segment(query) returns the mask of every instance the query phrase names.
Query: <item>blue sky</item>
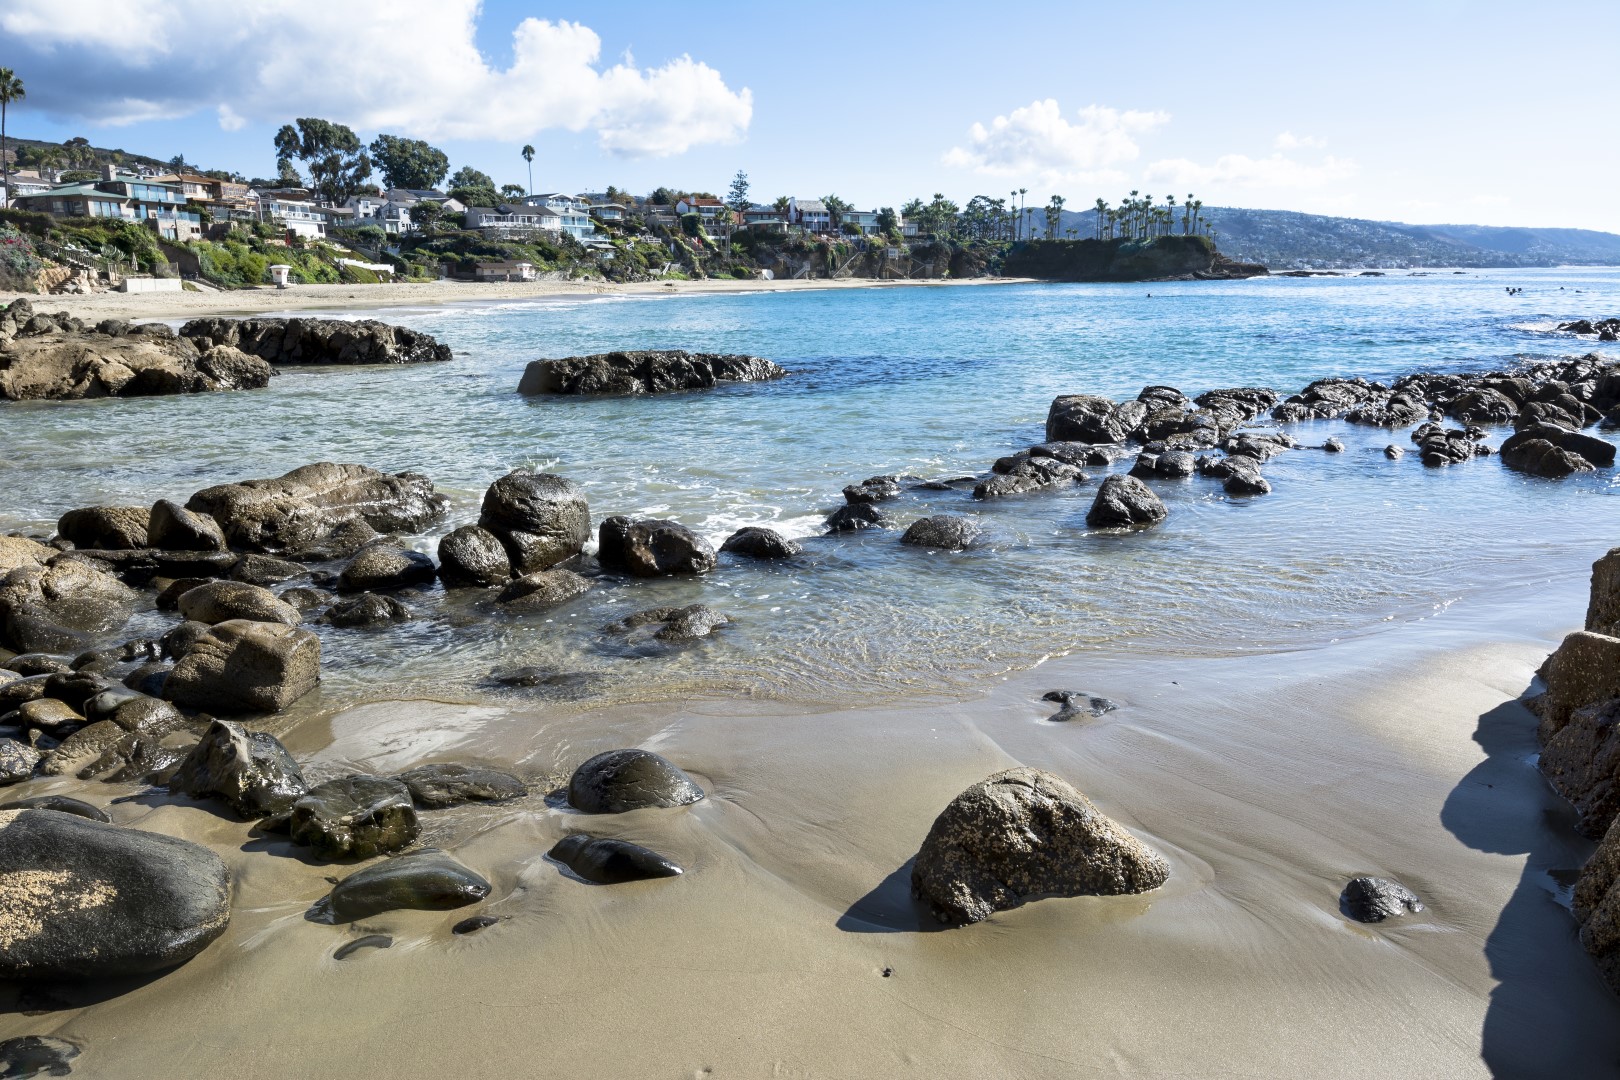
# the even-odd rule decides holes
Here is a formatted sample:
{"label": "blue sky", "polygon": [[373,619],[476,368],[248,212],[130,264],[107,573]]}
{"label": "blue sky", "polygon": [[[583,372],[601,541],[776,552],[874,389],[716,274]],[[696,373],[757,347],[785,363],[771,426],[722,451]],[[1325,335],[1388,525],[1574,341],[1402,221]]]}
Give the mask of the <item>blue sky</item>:
{"label": "blue sky", "polygon": [[83,134],[96,143],[264,176],[274,173],[272,134],[286,119],[311,114],[351,124],[367,140],[380,131],[422,137],[503,182],[528,183],[518,148],[534,143],[536,189],[679,188],[723,192],[737,168],[749,172],[755,197],[838,194],[865,209],[939,191],[959,200],[1026,186],[1030,204],[1058,192],[1077,208],[1130,191],[1196,193],[1206,202],[1409,221],[1592,227],[1620,232],[1620,209],[1609,198],[1620,163],[1611,117],[1617,94],[1603,49],[1620,36],[1620,3],[1521,4],[1418,0],[1384,4],[1025,4],[1005,9],[945,1],[926,4],[594,4],[499,0],[349,0],[341,4],[252,0],[6,0],[0,7],[0,62],[23,77],[30,96],[9,114],[11,133],[55,140]]}

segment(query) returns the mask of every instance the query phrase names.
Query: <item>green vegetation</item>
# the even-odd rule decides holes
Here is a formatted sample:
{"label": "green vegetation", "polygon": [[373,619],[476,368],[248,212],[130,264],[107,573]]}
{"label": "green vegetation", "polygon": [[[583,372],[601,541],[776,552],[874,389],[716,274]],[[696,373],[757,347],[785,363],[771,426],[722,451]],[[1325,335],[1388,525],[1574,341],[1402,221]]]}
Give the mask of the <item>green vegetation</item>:
{"label": "green vegetation", "polygon": [[32,239],[10,223],[0,223],[0,289],[15,291],[34,291],[36,275],[44,268],[44,263],[39,257]]}
{"label": "green vegetation", "polygon": [[369,146],[371,158],[382,174],[385,187],[417,190],[432,189],[443,181],[449,170],[449,159],[444,153],[424,141],[380,133]]}
{"label": "green vegetation", "polygon": [[347,126],[316,118],[300,118],[293,124],[284,125],[274,138],[278,166],[284,176],[291,172],[294,159],[302,161],[309,174],[310,188],[321,197],[338,204],[362,190],[372,171],[372,163],[358,137]]}

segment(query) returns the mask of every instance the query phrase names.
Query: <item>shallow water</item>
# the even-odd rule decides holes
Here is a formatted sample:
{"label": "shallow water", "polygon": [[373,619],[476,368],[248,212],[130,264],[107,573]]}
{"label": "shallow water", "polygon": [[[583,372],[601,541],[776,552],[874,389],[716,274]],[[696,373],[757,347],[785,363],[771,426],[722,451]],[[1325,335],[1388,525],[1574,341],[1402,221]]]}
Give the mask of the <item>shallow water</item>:
{"label": "shallow water", "polygon": [[[475,518],[483,488],[511,467],[546,467],[584,485],[595,516],[629,513],[674,517],[718,542],[745,523],[812,537],[845,484],[888,471],[932,479],[984,472],[995,458],[1040,440],[1050,398],[1075,391],[1130,397],[1145,384],[1170,383],[1190,394],[1218,386],[1267,385],[1289,394],[1318,376],[1497,367],[1523,359],[1590,352],[1594,344],[1538,331],[1556,319],[1620,311],[1620,271],[1583,269],[1341,279],[887,290],[543,301],[381,314],[435,334],[457,351],[449,365],[284,373],[265,391],[192,397],[5,406],[0,530],[44,528],[72,506],[182,498],[207,485],[334,459],[429,474],[455,501],[450,521],[412,543],[431,552],[439,534]],[[704,580],[614,581],[546,617],[492,618],[436,590],[410,599],[423,619],[382,633],[324,628],[324,707],[373,696],[480,696],[475,684],[493,667],[519,663],[602,672],[610,701],[742,695],[835,704],[935,690],[947,695],[988,676],[1073,650],[1169,657],[1318,647],[1510,588],[1579,575],[1620,533],[1613,470],[1551,483],[1506,472],[1494,458],[1437,471],[1381,454],[1386,442],[1410,446],[1405,434],[1325,422],[1289,427],[1307,445],[1337,434],[1349,447],[1341,456],[1301,448],[1266,464],[1274,494],[1243,501],[1204,479],[1153,482],[1171,511],[1163,527],[1135,535],[1089,533],[1082,522],[1096,485],[978,504],[965,492],[915,492],[894,507],[900,520],[945,511],[979,514],[989,543],[966,554],[929,553],[900,546],[893,531],[811,541],[803,558],[773,567],[728,560]],[[525,362],[537,357],[651,346],[759,353],[794,373],[777,383],[647,399],[523,399],[513,392]],[[599,628],[638,608],[703,601],[737,620],[715,640],[667,657],[626,655]]]}

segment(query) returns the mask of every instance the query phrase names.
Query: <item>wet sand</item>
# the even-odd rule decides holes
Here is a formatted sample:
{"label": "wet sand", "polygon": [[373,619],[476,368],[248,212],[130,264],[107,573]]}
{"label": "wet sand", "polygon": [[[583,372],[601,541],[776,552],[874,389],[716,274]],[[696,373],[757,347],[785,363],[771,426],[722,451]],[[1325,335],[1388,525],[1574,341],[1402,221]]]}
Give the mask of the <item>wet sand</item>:
{"label": "wet sand", "polygon": [[[284,735],[313,778],[357,768],[391,771],[434,759],[511,764],[543,786],[598,750],[640,744],[685,766],[711,795],[691,808],[586,818],[534,796],[514,804],[424,814],[424,842],[447,848],[496,886],[487,903],[454,912],[391,912],[345,928],[306,922],[303,911],[350,867],[305,864],[282,839],[263,839],[203,806],[66,781],[35,781],[7,796],[70,790],[110,807],[117,821],[205,842],[231,864],[236,886],[229,932],[189,965],[140,984],[32,992],[0,1020],[0,1035],[54,1034],[82,1045],[76,1077],[500,1076],[596,1077],[1599,1076],[1620,1060],[1620,1008],[1580,949],[1554,872],[1579,867],[1589,849],[1534,769],[1533,721],[1515,700],[1583,602],[1584,581],[1563,580],[1316,650],[1170,662],[1072,655],[998,682],[971,699],[824,712],[687,700],[582,713],[523,703],[378,702],[303,721]],[[1057,772],[1172,860],[1171,882],[1146,896],[1044,900],[968,928],[938,931],[921,923],[907,896],[908,862],[936,813],[966,785],[1018,762]],[[578,828],[648,845],[687,868],[681,878],[602,887],[567,879],[542,856],[556,839]],[[1336,909],[1343,882],[1362,872],[1400,878],[1425,900],[1426,913],[1377,927],[1348,922]],[[1040,693],[1057,687],[1103,693],[1122,707],[1098,720],[1051,724]],[[461,938],[449,928],[474,912],[502,916],[499,924]],[[377,932],[395,944],[333,959],[343,944]]]}
{"label": "wet sand", "polygon": [[217,292],[175,292],[132,294],[106,292],[87,295],[38,295],[0,292],[0,307],[16,299],[27,299],[36,309],[53,313],[64,311],[91,322],[103,319],[150,320],[186,319],[209,315],[238,316],[314,310],[361,310],[390,307],[429,306],[474,302],[508,302],[532,299],[603,296],[669,296],[734,293],[815,291],[860,288],[925,288],[1028,283],[1030,279],[984,278],[953,280],[881,280],[852,278],[767,281],[726,279],[635,283],[581,282],[549,280],[526,282],[406,282],[372,285],[329,284],[293,285],[282,291],[269,286]]}

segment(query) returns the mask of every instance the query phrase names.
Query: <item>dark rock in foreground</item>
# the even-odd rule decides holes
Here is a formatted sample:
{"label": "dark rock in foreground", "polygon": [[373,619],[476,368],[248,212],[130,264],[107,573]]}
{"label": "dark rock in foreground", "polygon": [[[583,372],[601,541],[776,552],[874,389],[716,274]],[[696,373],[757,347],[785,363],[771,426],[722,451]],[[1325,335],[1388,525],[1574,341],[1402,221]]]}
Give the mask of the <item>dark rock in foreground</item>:
{"label": "dark rock in foreground", "polygon": [[[590,536],[590,510],[583,490],[573,482],[554,474],[517,470],[497,480],[485,493],[478,526],[499,539],[509,555],[511,574],[520,575],[547,569],[579,553]],[[476,562],[479,568],[476,573],[469,572],[474,579],[489,578],[496,574],[489,552],[481,552],[475,559],[467,558],[464,563]]]}
{"label": "dark rock in foreground", "polygon": [[413,473],[386,474],[363,465],[319,463],[301,467],[277,478],[249,480],[215,486],[193,494],[185,509],[206,514],[219,523],[233,548],[268,553],[295,552],[315,544],[345,524],[358,521],[382,532],[416,533],[444,518],[449,500],[436,492],[429,478]]}
{"label": "dark rock in foreground", "polygon": [[71,1062],[81,1053],[76,1045],[63,1039],[45,1036],[20,1036],[0,1042],[0,1077],[22,1080],[38,1076],[65,1077],[72,1072]]}
{"label": "dark rock in foreground", "polygon": [[524,575],[509,581],[496,597],[496,603],[501,610],[510,613],[522,613],[548,610],[584,594],[592,588],[591,582],[579,575],[559,567]]}
{"label": "dark rock in foreground", "polygon": [[97,822],[111,824],[111,819],[106,812],[88,802],[61,795],[44,795],[0,804],[0,812],[18,810],[39,810],[69,814]]}
{"label": "dark rock in foreground", "polygon": [[605,568],[625,570],[637,577],[653,577],[680,574],[700,574],[713,570],[717,564],[717,555],[709,543],[690,529],[674,521],[651,519],[633,519],[621,516],[604,518],[599,530],[598,562]]}
{"label": "dark rock in foreground", "polygon": [[1042,897],[1140,893],[1159,887],[1170,875],[1165,859],[1099,811],[1085,796],[1061,779],[1031,768],[1015,768],[996,774],[972,786],[954,799],[935,821],[916,858],[912,874],[912,894],[929,905],[936,918],[945,923],[971,923]]}
{"label": "dark rock in foreground", "polygon": [[424,850],[392,858],[356,872],[334,886],[330,894],[317,903],[307,916],[313,921],[344,922],[365,918],[395,909],[450,910],[478,902],[489,895],[491,888],[489,881],[438,849]]}
{"label": "dark rock in foreground", "polygon": [[720,551],[758,559],[781,559],[793,557],[803,553],[802,545],[791,539],[785,537],[774,530],[762,527],[745,527],[732,534],[722,544]]}
{"label": "dark rock in foreground", "polygon": [[622,840],[593,838],[584,834],[573,834],[559,841],[548,853],[549,857],[565,865],[582,879],[601,884],[610,884],[657,878],[677,876],[684,872],[678,865],[654,851]]}
{"label": "dark rock in foreground", "polygon": [[502,801],[527,795],[527,788],[521,779],[507,772],[491,768],[451,763],[423,765],[398,775],[396,779],[406,785],[415,804],[424,808],[443,808],[471,801]]}
{"label": "dark rock in foreground", "polygon": [[511,578],[510,558],[499,537],[479,525],[467,525],[456,529],[442,538],[438,546],[439,575],[446,587],[489,587],[503,584]]}
{"label": "dark rock in foreground", "polygon": [[596,755],[578,766],[568,784],[568,802],[574,808],[587,813],[618,813],[649,807],[675,807],[697,802],[705,796],[702,790],[679,768],[661,756],[641,749],[620,749]]}
{"label": "dark rock in foreground", "polygon": [[519,393],[526,395],[557,394],[646,394],[710,388],[725,382],[763,381],[782,377],[788,373],[771,361],[751,356],[652,350],[615,352],[559,359],[543,359],[529,363],[519,384]]}
{"label": "dark rock in foreground", "polygon": [[243,818],[254,819],[285,813],[308,789],[299,767],[279,740],[265,732],[250,732],[235,722],[214,720],[169,781],[169,790],[199,798],[218,796]]}
{"label": "dark rock in foreground", "polygon": [[299,317],[287,319],[265,318],[238,319],[209,317],[188,321],[179,331],[182,340],[189,339],[202,348],[217,346],[232,347],[268,363],[280,365],[334,365],[401,364],[451,361],[451,349],[425,333],[368,319],[350,320]]}
{"label": "dark rock in foreground", "polygon": [[1424,910],[1424,906],[1416,895],[1400,883],[1382,878],[1363,876],[1352,879],[1345,887],[1340,898],[1341,908],[1347,916],[1363,923],[1379,922]]}
{"label": "dark rock in foreground", "polygon": [[901,537],[901,542],[908,545],[949,550],[961,550],[974,546],[981,534],[981,528],[975,519],[962,515],[943,514],[922,518],[912,523]]}
{"label": "dark rock in foreground", "polygon": [[1083,717],[1097,718],[1118,708],[1117,704],[1109,699],[1079,691],[1058,690],[1047,692],[1042,700],[1059,703],[1063,707],[1047,719],[1052,722],[1066,722]]}
{"label": "dark rock in foreground", "polygon": [[356,775],[328,781],[308,790],[291,804],[289,822],[292,841],[310,847],[315,856],[324,860],[367,859],[399,850],[414,841],[421,830],[409,788],[396,779]]}
{"label": "dark rock in foreground", "polygon": [[825,522],[825,527],[832,533],[852,532],[870,528],[887,528],[892,526],[892,518],[873,504],[846,504],[829,515]]}
{"label": "dark rock in foreground", "polygon": [[272,623],[233,620],[217,624],[193,642],[171,671],[164,689],[165,697],[184,707],[225,714],[279,711],[312,689],[319,681],[320,645],[318,637],[308,630]]}
{"label": "dark rock in foreground", "polygon": [[114,826],[48,810],[0,811],[0,910],[5,932],[0,934],[0,979],[98,979],[159,971],[185,962],[224,932],[229,920],[229,880],[225,864],[207,848],[168,836]]}
{"label": "dark rock in foreground", "polygon": [[1111,475],[1104,480],[1086,518],[1086,524],[1094,528],[1123,528],[1151,526],[1165,520],[1168,511],[1154,492],[1139,479],[1125,475]]}

